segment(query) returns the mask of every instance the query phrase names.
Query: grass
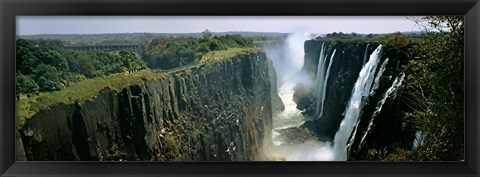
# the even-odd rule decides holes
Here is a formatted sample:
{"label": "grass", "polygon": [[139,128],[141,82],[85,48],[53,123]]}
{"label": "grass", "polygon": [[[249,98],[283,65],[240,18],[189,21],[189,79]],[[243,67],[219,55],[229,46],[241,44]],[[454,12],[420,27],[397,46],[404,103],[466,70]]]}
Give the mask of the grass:
{"label": "grass", "polygon": [[219,51],[211,51],[207,53],[201,58],[200,63],[202,63],[213,64],[218,63],[227,59],[230,59],[238,55],[245,54],[255,53],[263,51],[259,48],[228,48],[230,49]]}
{"label": "grass", "polygon": [[[166,78],[170,76],[175,76],[180,77],[184,74],[188,75],[192,74],[192,69],[185,69],[178,73],[178,72],[170,74],[167,72],[163,72],[151,70],[144,70],[133,73],[123,73],[102,77],[87,79],[71,85],[59,91],[42,93],[37,96],[32,96],[29,98],[22,98],[16,102],[17,109],[16,120],[17,129],[23,126],[24,122],[42,110],[47,110],[55,106],[65,104],[63,105],[74,104],[75,102],[82,103],[95,97],[102,89],[109,88],[117,92],[131,85],[139,84],[143,84],[144,80],[156,80]],[[211,51],[204,55],[200,61],[200,63],[205,63],[207,67],[212,65],[234,57],[238,55],[261,52],[261,48],[230,48],[230,49],[219,51]]]}
{"label": "grass", "polygon": [[151,80],[166,78],[169,74],[156,72],[149,70],[143,70],[138,72],[128,74],[124,73],[103,77],[88,79],[71,85],[65,88],[60,91],[41,93],[37,96],[33,96],[29,98],[23,98],[17,101],[17,114],[16,118],[17,122],[17,128],[23,126],[25,120],[30,118],[37,113],[43,110],[46,110],[54,106],[64,104],[73,104],[76,102],[82,103],[93,98],[103,89],[107,87],[118,92],[131,85],[142,84],[144,79]]}

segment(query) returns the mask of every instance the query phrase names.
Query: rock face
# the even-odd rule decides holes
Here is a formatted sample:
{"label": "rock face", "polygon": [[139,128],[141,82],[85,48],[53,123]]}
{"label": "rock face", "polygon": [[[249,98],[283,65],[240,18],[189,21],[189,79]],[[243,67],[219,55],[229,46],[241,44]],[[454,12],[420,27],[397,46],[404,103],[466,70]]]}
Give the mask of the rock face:
{"label": "rock face", "polygon": [[[367,52],[370,54],[379,44],[368,44],[367,42],[359,43],[344,43],[340,41],[326,43],[326,52],[328,60],[336,49],[336,52],[333,58],[329,78],[327,83],[326,96],[324,104],[322,118],[318,115],[314,115],[314,102],[317,98],[313,96],[314,89],[299,85],[295,89],[295,93],[294,98],[297,102],[298,108],[305,111],[306,116],[311,117],[312,122],[305,124],[321,139],[325,141],[333,141],[334,136],[344,116],[343,114],[351,96],[353,87],[357,79],[363,64],[365,49],[369,45]],[[302,70],[314,78],[316,77],[317,69],[321,48],[324,41],[314,40],[305,41],[305,63]]]}
{"label": "rock face", "polygon": [[[368,56],[378,47],[379,43],[363,41],[348,42],[340,41],[334,41],[310,40],[305,42],[305,57],[304,66],[302,70],[314,78],[316,77],[317,69],[321,49],[323,42],[327,46],[325,52],[329,58],[335,49],[336,52],[332,60],[332,64],[325,94],[326,96],[322,115],[316,115],[314,109],[316,99],[314,86],[297,85],[295,88],[294,100],[297,104],[297,108],[304,111],[305,115],[310,119],[301,127],[306,127],[320,139],[324,141],[328,141],[332,142],[339,127],[341,122],[345,116],[345,111],[352,94],[353,87],[358,78],[363,65],[368,60]],[[403,116],[401,113],[408,109],[406,105],[401,102],[404,97],[397,94],[387,99],[380,110],[377,110],[379,103],[396,78],[400,75],[399,67],[407,62],[407,57],[399,54],[399,50],[408,50],[406,49],[395,49],[391,48],[387,45],[380,60],[381,65],[388,57],[389,59],[385,71],[379,79],[380,83],[376,92],[365,97],[366,103],[359,118],[359,121],[356,128],[356,132],[351,148],[350,160],[361,159],[363,155],[368,154],[368,149],[361,147],[386,147],[393,144],[407,146],[412,142],[414,132],[403,132],[402,127],[401,120]],[[364,60],[365,53],[367,53],[367,58]],[[375,110],[380,111],[374,115]],[[373,120],[372,126],[368,125]],[[380,67],[377,67],[377,74]]]}
{"label": "rock face", "polygon": [[272,116],[271,83],[268,60],[263,52],[241,54],[212,65],[204,65],[197,68],[184,70],[170,74],[167,78],[156,80],[144,80],[143,84],[131,85],[120,92],[105,88],[94,98],[88,101],[71,105],[60,105],[34,115],[19,131],[27,160],[118,160],[198,161],[238,161],[255,160],[261,158],[261,150],[271,139]]}

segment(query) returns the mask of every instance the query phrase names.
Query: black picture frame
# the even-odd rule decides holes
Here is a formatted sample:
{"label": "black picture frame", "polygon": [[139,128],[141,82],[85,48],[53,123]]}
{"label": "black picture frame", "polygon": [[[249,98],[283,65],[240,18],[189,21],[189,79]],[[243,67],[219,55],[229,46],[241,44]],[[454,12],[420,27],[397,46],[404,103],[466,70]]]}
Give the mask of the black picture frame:
{"label": "black picture frame", "polygon": [[[480,14],[480,4],[478,0],[326,0],[234,0],[227,1],[217,0],[154,0],[106,0],[102,1],[88,0],[84,1],[74,0],[0,0],[1,24],[0,71],[1,75],[0,80],[1,89],[0,96],[0,174],[4,176],[428,176],[459,176],[468,177],[479,176],[480,172],[479,154],[479,116],[478,109],[480,99],[478,93],[480,46],[479,36],[480,28],[479,18]],[[465,162],[459,162],[231,162],[227,163],[219,162],[55,162],[15,162],[15,33],[16,29],[15,17],[20,15],[236,15],[278,15],[282,16],[291,15],[465,15],[465,151]]]}

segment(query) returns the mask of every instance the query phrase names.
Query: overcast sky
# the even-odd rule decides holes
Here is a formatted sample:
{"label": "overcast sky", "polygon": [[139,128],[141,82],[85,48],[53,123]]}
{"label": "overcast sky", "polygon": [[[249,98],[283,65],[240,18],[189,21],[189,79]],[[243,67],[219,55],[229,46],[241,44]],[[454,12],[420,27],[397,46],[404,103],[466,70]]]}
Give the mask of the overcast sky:
{"label": "overcast sky", "polygon": [[69,34],[114,33],[132,33],[136,32],[159,33],[175,33],[198,32],[208,29],[214,32],[237,31],[272,32],[295,32],[301,31],[324,34],[333,32],[379,33],[418,31],[418,29],[413,21],[409,20],[404,16],[356,16],[352,17],[344,16],[293,16],[289,17],[281,16],[249,16],[245,17],[219,16],[17,16],[17,35],[44,34]]}

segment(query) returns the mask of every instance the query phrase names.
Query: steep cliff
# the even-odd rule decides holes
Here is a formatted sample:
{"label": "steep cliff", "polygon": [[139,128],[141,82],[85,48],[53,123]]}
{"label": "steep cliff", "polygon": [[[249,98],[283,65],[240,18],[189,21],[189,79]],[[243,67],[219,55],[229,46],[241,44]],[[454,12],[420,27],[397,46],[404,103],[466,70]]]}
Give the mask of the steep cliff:
{"label": "steep cliff", "polygon": [[[19,131],[27,160],[123,160],[194,161],[234,161],[255,160],[261,158],[261,148],[271,140],[272,113],[270,67],[264,53],[258,50],[249,50],[236,53],[222,59],[206,60],[197,66],[169,72],[167,76],[157,79],[143,79],[142,83],[130,85],[119,91],[106,87],[88,101],[71,104],[62,104],[37,113],[30,118]],[[221,55],[220,51],[214,55]]]}
{"label": "steep cliff", "polygon": [[327,85],[325,102],[323,108],[323,115],[320,117],[314,113],[314,103],[318,98],[315,97],[312,90],[313,86],[298,85],[295,89],[296,91],[294,97],[297,103],[299,109],[304,110],[306,115],[312,118],[313,122],[307,122],[306,126],[309,126],[321,139],[325,140],[332,141],[337,130],[344,115],[343,114],[350,98],[353,87],[364,62],[365,49],[370,54],[379,44],[363,42],[359,43],[346,43],[341,41],[327,42],[319,40],[310,40],[305,42],[305,59],[303,71],[315,78],[319,61],[321,47],[324,42],[326,46],[325,53],[328,60],[333,54],[334,50],[336,50],[335,54],[332,59],[332,63],[330,72],[330,76],[326,84]]}
{"label": "steep cliff", "polygon": [[[363,65],[369,60],[368,56],[379,46],[379,42],[365,41],[320,40],[319,40],[310,40],[305,42],[305,57],[303,71],[315,79],[317,76],[317,71],[322,45],[326,45],[324,53],[327,56],[323,67],[329,66],[330,57],[333,55],[329,76],[326,84],[324,104],[323,105],[323,114],[320,115],[314,111],[318,97],[314,85],[296,85],[294,99],[297,104],[297,108],[301,109],[309,119],[303,126],[308,128],[319,138],[325,141],[333,141],[335,135],[339,128],[340,124],[345,116],[345,112],[351,96],[353,87],[358,78]],[[359,121],[356,125],[350,137],[351,143],[351,152],[349,159],[353,160],[361,156],[367,154],[367,149],[361,147],[385,147],[393,144],[407,146],[411,145],[413,137],[413,132],[404,132],[405,125],[400,124],[403,117],[402,112],[408,109],[401,99],[405,99],[392,91],[387,99],[386,94],[387,90],[393,87],[393,83],[400,77],[400,67],[407,62],[408,58],[403,51],[408,50],[409,46],[406,48],[394,48],[390,45],[386,45],[382,53],[380,60],[380,64],[385,63],[385,68],[381,75],[378,74],[382,68],[378,66],[375,72],[378,77],[378,86],[375,91],[363,96],[366,102],[359,116]]]}

